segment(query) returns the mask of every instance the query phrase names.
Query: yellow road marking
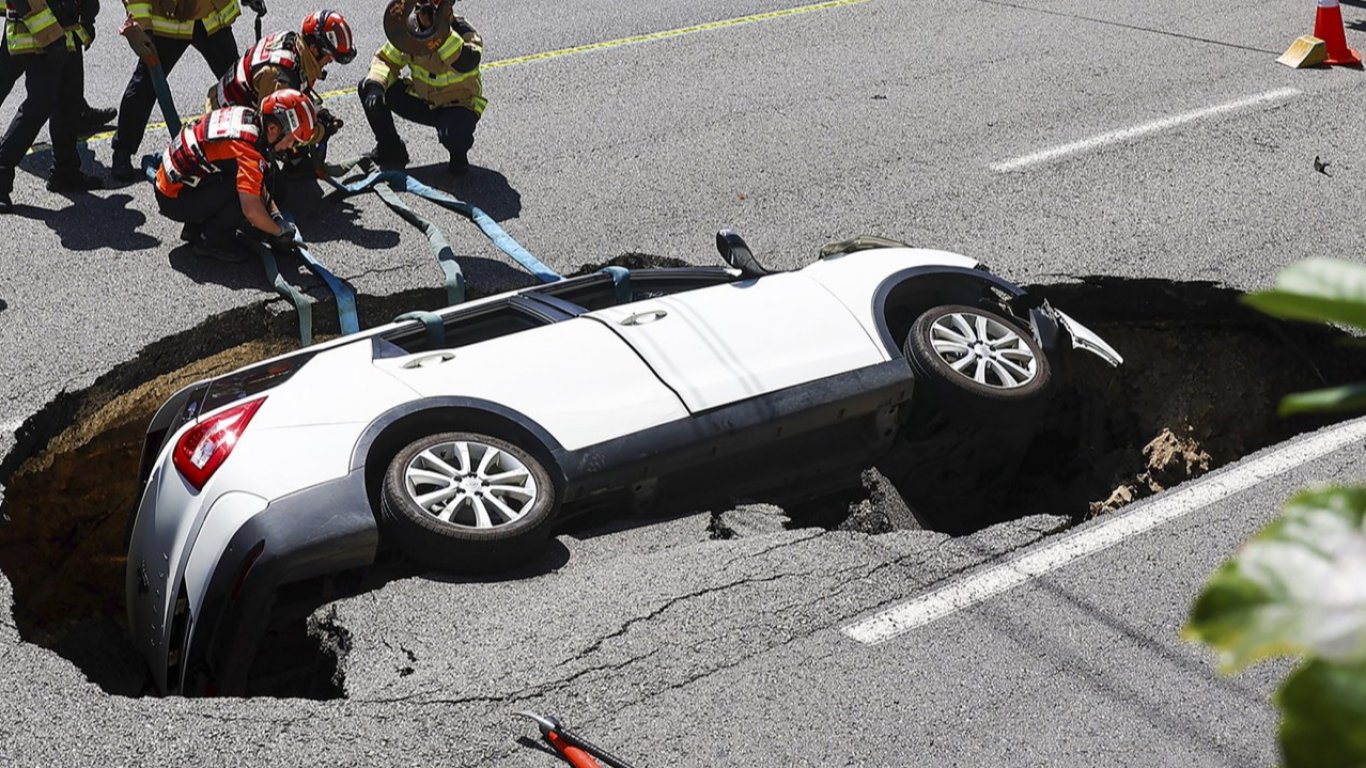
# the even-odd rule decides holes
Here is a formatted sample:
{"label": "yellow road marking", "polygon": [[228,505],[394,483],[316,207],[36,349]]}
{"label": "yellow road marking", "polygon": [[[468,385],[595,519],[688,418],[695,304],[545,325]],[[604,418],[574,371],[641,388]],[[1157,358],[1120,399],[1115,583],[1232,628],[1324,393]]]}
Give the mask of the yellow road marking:
{"label": "yellow road marking", "polygon": [[[622,38],[499,60],[483,65],[481,69],[494,69],[637,44],[719,29],[866,3],[871,0],[828,0],[819,3],[695,25],[676,29],[637,35]],[[320,95],[324,100],[354,94],[357,89],[353,87],[325,92]],[[107,140],[113,136],[115,132],[109,131],[92,135],[86,140],[91,143]],[[164,122],[148,123],[147,130],[157,130],[167,127]]]}

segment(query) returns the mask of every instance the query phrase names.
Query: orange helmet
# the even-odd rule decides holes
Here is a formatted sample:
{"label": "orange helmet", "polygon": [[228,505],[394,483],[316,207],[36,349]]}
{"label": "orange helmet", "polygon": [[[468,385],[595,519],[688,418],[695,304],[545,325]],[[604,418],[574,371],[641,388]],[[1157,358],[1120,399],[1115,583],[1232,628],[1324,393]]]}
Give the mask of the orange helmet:
{"label": "orange helmet", "polygon": [[353,33],[350,25],[342,14],[331,10],[324,9],[309,14],[302,22],[302,34],[307,42],[312,44],[325,53],[331,54],[334,60],[343,65],[351,62],[356,56]]}
{"label": "orange helmet", "polygon": [[290,89],[281,89],[270,94],[261,101],[261,113],[265,118],[273,120],[288,134],[293,135],[299,143],[304,144],[311,140],[316,133],[319,125],[316,107],[312,100],[299,91]]}

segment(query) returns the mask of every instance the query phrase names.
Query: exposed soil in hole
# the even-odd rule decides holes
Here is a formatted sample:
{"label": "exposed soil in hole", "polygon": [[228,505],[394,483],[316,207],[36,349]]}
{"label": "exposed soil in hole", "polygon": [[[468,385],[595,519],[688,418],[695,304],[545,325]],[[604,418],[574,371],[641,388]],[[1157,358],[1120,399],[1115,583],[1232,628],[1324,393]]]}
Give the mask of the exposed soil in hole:
{"label": "exposed soil in hole", "polygon": [[[1339,344],[1347,337],[1330,329],[1274,323],[1237,305],[1237,293],[1208,284],[1102,280],[1040,290],[1100,334],[1126,355],[1126,365],[1116,371],[1080,352],[1067,355],[1066,380],[1033,442],[1011,447],[989,429],[965,429],[929,414],[916,415],[922,425],[893,456],[864,472],[844,493],[786,512],[795,526],[818,525],[877,533],[930,523],[949,532],[972,530],[995,520],[1045,513],[1081,520],[1169,487],[1328,419],[1278,419],[1275,406],[1283,394],[1366,378],[1366,350]],[[68,425],[5,479],[7,524],[0,529],[0,566],[15,586],[15,621],[25,639],[54,649],[81,665],[92,680],[112,692],[136,694],[139,659],[113,658],[123,619],[123,534],[133,497],[142,432],[156,408],[179,386],[291,349],[295,342],[278,337],[239,345],[114,396],[92,394],[72,410]],[[313,670],[306,687],[271,690],[280,695],[337,696],[321,645],[344,647],[345,630],[323,622],[310,627],[301,615],[272,647],[290,649],[276,654],[271,667],[305,666]],[[637,253],[607,262],[636,267],[656,262]],[[987,493],[963,494],[963,488],[991,488]],[[718,526],[718,536],[737,535]]]}

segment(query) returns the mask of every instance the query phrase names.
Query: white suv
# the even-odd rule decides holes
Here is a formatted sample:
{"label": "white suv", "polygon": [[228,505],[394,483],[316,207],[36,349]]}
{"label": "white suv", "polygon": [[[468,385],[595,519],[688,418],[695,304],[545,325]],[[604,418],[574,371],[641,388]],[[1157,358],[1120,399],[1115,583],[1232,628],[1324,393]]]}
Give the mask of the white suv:
{"label": "white suv", "polygon": [[301,350],[184,388],[159,409],[146,434],[139,506],[130,525],[126,589],[131,633],[162,692],[239,694],[279,586],[372,563],[382,540],[427,566],[460,571],[500,570],[534,556],[558,520],[596,505],[677,506],[744,496],[797,501],[822,491],[833,473],[885,454],[905,419],[911,399],[929,398],[964,418],[1008,419],[1043,401],[1051,381],[1049,358],[1059,348],[1083,347],[1118,365],[1119,354],[1076,322],[962,255],[853,240],[797,272],[769,273],[755,262],[737,235],[721,233],[717,245],[732,268],[614,269],[454,306]]}

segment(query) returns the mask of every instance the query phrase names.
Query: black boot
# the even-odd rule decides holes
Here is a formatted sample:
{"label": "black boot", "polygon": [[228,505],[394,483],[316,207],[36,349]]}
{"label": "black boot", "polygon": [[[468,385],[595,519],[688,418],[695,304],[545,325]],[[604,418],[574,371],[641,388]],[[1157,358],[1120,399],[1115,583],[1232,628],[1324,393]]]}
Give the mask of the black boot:
{"label": "black boot", "polygon": [[53,192],[76,191],[80,192],[103,188],[103,183],[99,177],[87,174],[81,171],[79,167],[66,167],[64,168],[54,168],[46,184],[47,190]]}
{"label": "black boot", "polygon": [[6,214],[12,212],[13,208],[11,196],[15,171],[13,167],[0,166],[0,214]]}
{"label": "black boot", "polygon": [[394,145],[378,144],[371,150],[363,154],[363,157],[373,160],[382,167],[391,168],[402,168],[408,166],[410,159],[404,143],[400,142]]}
{"label": "black boot", "polygon": [[193,253],[200,256],[228,263],[238,263],[246,260],[250,255],[236,240],[220,241],[212,240],[201,234],[195,236],[191,243]]}
{"label": "black boot", "polygon": [[454,155],[450,157],[447,168],[448,172],[454,176],[462,176],[468,172],[470,165],[466,154]]}
{"label": "black boot", "polygon": [[143,177],[142,172],[131,164],[131,153],[115,149],[110,167],[113,178],[126,182],[135,181]]}
{"label": "black boot", "polygon": [[78,119],[78,135],[87,136],[97,133],[115,119],[117,112],[115,108],[94,108],[87,103],[82,110]]}

